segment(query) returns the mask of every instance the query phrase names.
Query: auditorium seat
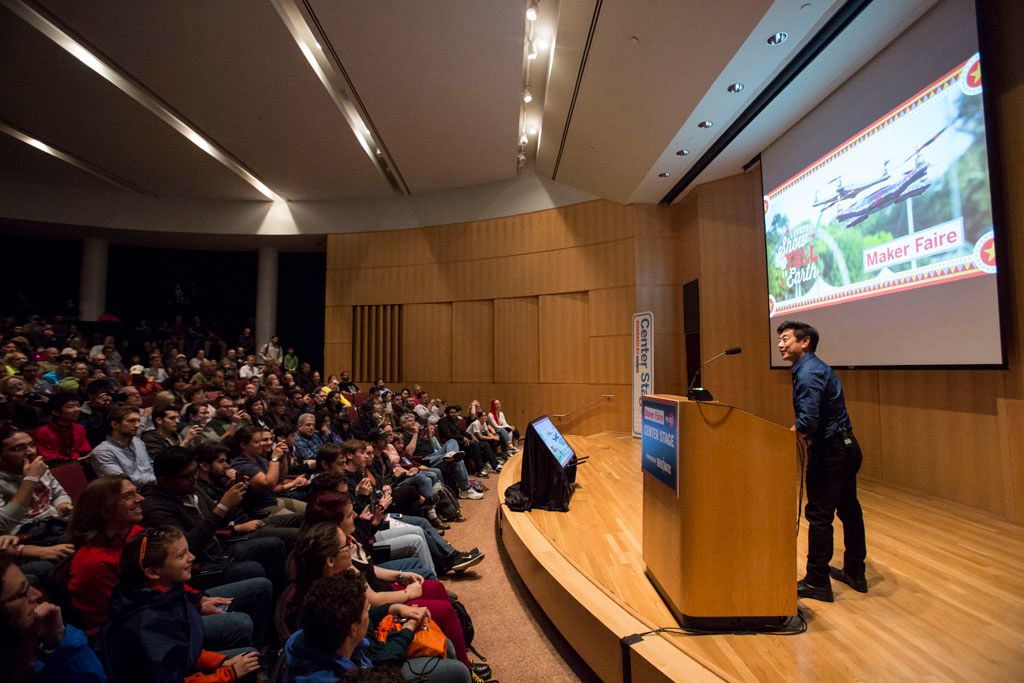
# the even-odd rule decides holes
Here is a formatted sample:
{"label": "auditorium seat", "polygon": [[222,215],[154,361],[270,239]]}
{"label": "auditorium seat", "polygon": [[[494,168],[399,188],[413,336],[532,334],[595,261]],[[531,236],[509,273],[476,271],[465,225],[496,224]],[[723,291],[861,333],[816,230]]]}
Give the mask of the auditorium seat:
{"label": "auditorium seat", "polygon": [[50,471],[71,498],[73,502],[77,502],[79,496],[86,487],[91,478],[92,470],[86,461],[74,460],[50,464]]}

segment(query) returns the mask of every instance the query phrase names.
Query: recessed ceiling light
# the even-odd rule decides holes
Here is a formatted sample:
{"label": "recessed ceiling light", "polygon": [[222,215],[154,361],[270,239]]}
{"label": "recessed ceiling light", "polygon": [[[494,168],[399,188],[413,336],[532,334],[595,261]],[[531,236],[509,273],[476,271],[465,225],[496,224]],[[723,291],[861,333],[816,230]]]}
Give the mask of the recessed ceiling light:
{"label": "recessed ceiling light", "polygon": [[658,177],[663,178],[671,177],[669,176],[672,175],[668,172],[662,172],[658,174]]}
{"label": "recessed ceiling light", "polygon": [[549,42],[547,37],[543,36],[538,36],[535,41],[536,48],[540,51],[546,50],[549,46]]}
{"label": "recessed ceiling light", "polygon": [[789,38],[788,33],[781,31],[774,34],[768,38],[767,43],[774,46],[779,45],[785,42]]}
{"label": "recessed ceiling light", "polygon": [[678,156],[685,156],[689,155],[689,150],[687,149],[680,149],[674,153]]}
{"label": "recessed ceiling light", "polygon": [[738,93],[742,91],[745,87],[743,83],[735,82],[727,87],[728,92],[733,93]]}
{"label": "recessed ceiling light", "polygon": [[539,14],[539,10],[538,3],[534,0],[527,9],[526,14],[527,19],[532,22],[537,20]]}
{"label": "recessed ceiling light", "polygon": [[709,120],[705,120],[703,121],[702,121],[697,124],[699,128],[705,129],[709,128],[713,126],[713,122]]}
{"label": "recessed ceiling light", "polygon": [[523,101],[526,103],[530,103],[533,98],[531,87],[527,85],[524,89],[523,94]]}

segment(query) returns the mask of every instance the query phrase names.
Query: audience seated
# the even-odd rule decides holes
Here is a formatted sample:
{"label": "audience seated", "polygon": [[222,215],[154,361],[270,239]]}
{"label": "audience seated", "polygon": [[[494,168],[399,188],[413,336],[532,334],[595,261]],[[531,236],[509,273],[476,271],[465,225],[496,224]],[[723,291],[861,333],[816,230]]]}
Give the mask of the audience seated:
{"label": "audience seated", "polygon": [[175,446],[165,450],[154,462],[156,484],[143,501],[143,522],[147,527],[172,526],[183,530],[191,553],[196,556],[198,567],[205,572],[218,574],[213,586],[258,576],[269,578],[279,592],[285,585],[284,565],[286,553],[285,543],[279,538],[226,537],[223,543],[218,531],[233,531],[233,518],[248,485],[245,481],[239,481],[228,488],[219,499],[211,498],[197,487],[200,469],[194,450]]}
{"label": "audience seated", "polygon": [[94,471],[99,476],[123,474],[127,476],[140,488],[147,486],[155,481],[151,460],[144,443],[137,435],[141,418],[141,411],[126,404],[115,406],[110,412],[109,421],[111,430],[105,441],[95,447],[92,452],[91,464]]}
{"label": "audience seated", "polygon": [[99,650],[104,656],[112,683],[140,681],[138,680],[195,683],[231,682],[259,671],[258,653],[250,648],[220,653],[203,649],[203,624],[199,609],[200,594],[190,590],[187,583],[192,577],[193,556],[180,529],[173,527],[156,527],[144,530],[128,541],[120,559],[120,582],[111,599],[110,620],[103,628],[99,641]]}
{"label": "audience seated", "polygon": [[[446,480],[465,498],[481,498],[469,473],[500,470],[499,461],[458,425],[458,411],[420,386],[393,393],[380,378],[362,394],[347,371],[326,379],[276,338],[260,346],[246,329],[233,347],[195,318],[152,327],[140,320],[126,340],[109,334],[87,337],[63,317],[49,324],[36,315],[28,325],[0,319],[2,370],[0,374],[0,561],[4,601],[0,614],[0,654],[10,663],[3,680],[229,681],[268,672],[272,660],[256,658],[253,647],[270,654],[283,645],[272,626],[274,596],[289,604],[291,625],[305,627],[288,642],[291,680],[320,680],[396,674],[403,680],[464,681],[490,678],[488,666],[469,663],[461,624],[440,576],[465,571],[485,559],[480,550],[458,551],[442,537],[449,526],[438,512],[439,495],[448,520],[463,521]],[[428,616],[447,637],[447,659],[407,657],[408,638]],[[308,625],[300,622],[304,599],[333,574],[369,583],[310,608]],[[376,638],[376,626],[387,613],[409,621],[398,631]],[[365,624],[355,640],[350,616],[371,604],[369,639]],[[63,488],[49,468],[77,475],[80,485]],[[29,584],[44,587],[57,604],[47,603]],[[507,426],[497,404],[497,437]],[[327,623],[337,624],[336,633],[322,634]],[[336,644],[318,637],[343,634]]]}
{"label": "audience seated", "polygon": [[21,564],[21,571],[30,576],[34,583],[40,583],[52,574],[55,563],[71,555],[73,548],[67,541],[67,520],[74,508],[71,499],[50,472],[43,458],[38,456],[31,435],[9,425],[0,429],[0,536],[14,539],[2,554],[8,554]]}

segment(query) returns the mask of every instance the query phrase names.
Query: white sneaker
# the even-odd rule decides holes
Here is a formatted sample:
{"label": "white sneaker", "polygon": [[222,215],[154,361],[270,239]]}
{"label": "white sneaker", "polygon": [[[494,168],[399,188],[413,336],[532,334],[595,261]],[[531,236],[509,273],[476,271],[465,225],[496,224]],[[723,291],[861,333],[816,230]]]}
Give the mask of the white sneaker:
{"label": "white sneaker", "polygon": [[459,495],[459,499],[471,499],[475,500],[483,498],[483,494],[476,491],[471,488],[466,490],[460,490]]}

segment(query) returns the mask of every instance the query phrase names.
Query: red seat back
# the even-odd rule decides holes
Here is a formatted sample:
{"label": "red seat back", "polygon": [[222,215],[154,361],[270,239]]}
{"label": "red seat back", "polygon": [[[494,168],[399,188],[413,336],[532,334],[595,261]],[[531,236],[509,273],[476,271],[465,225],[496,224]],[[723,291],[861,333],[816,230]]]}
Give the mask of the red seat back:
{"label": "red seat back", "polygon": [[88,477],[84,468],[84,464],[77,461],[65,461],[67,462],[55,463],[50,464],[50,471],[71,498],[73,502],[77,502],[79,496],[86,487],[88,483]]}

